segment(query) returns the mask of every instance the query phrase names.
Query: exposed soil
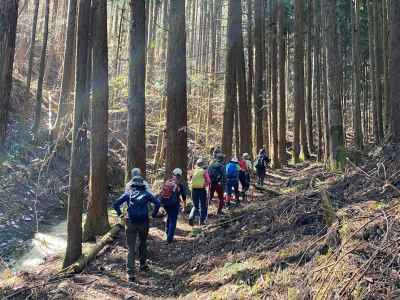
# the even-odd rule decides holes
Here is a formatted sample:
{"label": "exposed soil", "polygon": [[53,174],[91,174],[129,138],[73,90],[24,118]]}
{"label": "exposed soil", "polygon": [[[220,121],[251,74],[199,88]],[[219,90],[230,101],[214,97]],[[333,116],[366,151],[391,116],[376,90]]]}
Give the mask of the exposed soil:
{"label": "exposed soil", "polygon": [[[320,165],[307,163],[289,167],[273,173],[268,178],[269,184],[265,190],[254,190],[241,207],[232,209],[222,218],[215,218],[213,207],[209,224],[201,229],[188,227],[185,215],[179,222],[176,242],[170,246],[165,243],[162,220],[157,219],[150,231],[149,251],[151,272],[145,274],[139,273],[136,283],[127,283],[124,264],[127,253],[123,235],[113,244],[106,247],[97,258],[83,273],[67,278],[54,277],[61,263],[60,258],[54,258],[33,272],[20,274],[12,290],[8,290],[8,295],[17,292],[16,299],[24,299],[28,296],[34,299],[156,299],[329,299],[397,299],[400,295],[400,257],[399,252],[400,228],[398,192],[393,184],[399,178],[390,168],[397,162],[393,159],[383,162],[387,169],[386,178],[393,177],[383,185],[384,177],[377,176],[376,164],[366,163],[362,170],[352,166],[345,175],[326,172]],[[379,157],[385,157],[383,148]]]}

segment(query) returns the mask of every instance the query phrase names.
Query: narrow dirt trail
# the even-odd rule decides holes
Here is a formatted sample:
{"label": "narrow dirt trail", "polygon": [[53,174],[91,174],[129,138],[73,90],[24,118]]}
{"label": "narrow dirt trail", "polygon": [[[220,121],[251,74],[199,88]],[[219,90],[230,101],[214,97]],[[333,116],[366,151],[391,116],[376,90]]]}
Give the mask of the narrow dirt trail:
{"label": "narrow dirt trail", "polygon": [[[196,299],[212,299],[212,294],[228,283],[240,280],[241,272],[267,261],[266,252],[292,242],[296,239],[291,226],[274,219],[275,211],[282,203],[296,201],[296,186],[307,187],[315,167],[306,164],[299,166],[291,167],[269,174],[265,190],[261,191],[253,187],[247,200],[239,207],[227,211],[223,217],[216,217],[216,200],[211,205],[209,224],[203,228],[188,226],[187,215],[181,215],[176,233],[176,242],[170,245],[165,242],[164,224],[162,219],[154,220],[150,232],[150,237],[148,245],[150,273],[137,273],[137,283],[126,282],[125,262],[127,253],[123,233],[115,243],[105,248],[98,257],[83,273],[56,283],[46,285],[41,292],[51,299],[152,299],[156,298],[169,299],[179,298]],[[43,266],[36,274],[25,274],[26,280],[43,280],[52,274],[59,260]]]}

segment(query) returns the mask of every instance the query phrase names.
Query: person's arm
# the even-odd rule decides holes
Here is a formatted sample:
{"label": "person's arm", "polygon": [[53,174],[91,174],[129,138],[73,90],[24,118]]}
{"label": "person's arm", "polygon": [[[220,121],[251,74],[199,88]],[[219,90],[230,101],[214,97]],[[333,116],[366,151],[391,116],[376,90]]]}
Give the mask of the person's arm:
{"label": "person's arm", "polygon": [[152,203],[154,204],[154,208],[153,211],[152,216],[154,219],[157,215],[161,205],[159,200],[155,197],[149,193],[148,194],[148,200]]}
{"label": "person's arm", "polygon": [[210,177],[208,172],[207,169],[204,173],[204,177],[206,186],[207,188],[211,183]]}
{"label": "person's arm", "polygon": [[113,203],[113,207],[119,217],[122,215],[122,212],[120,208],[122,204],[123,204],[129,200],[129,196],[128,193],[125,193]]}

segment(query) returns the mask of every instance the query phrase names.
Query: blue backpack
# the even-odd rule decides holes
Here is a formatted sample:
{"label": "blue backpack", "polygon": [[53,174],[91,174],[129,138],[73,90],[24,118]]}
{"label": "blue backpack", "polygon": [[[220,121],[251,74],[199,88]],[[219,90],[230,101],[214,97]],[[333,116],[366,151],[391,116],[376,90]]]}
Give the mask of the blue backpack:
{"label": "blue backpack", "polygon": [[234,178],[238,178],[238,171],[237,164],[230,162],[226,167],[226,174],[227,178],[233,179]]}

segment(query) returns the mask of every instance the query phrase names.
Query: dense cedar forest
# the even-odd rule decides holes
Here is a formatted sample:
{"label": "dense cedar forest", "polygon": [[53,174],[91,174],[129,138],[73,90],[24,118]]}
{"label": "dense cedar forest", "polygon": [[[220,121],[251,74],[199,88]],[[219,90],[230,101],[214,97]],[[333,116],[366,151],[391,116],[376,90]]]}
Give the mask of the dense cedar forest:
{"label": "dense cedar forest", "polygon": [[[7,299],[392,299],[400,299],[400,1],[394,0],[0,0],[0,297]],[[182,184],[188,187],[188,204],[179,215],[175,244],[165,244],[163,213],[150,224],[149,245],[150,272],[143,275],[133,284],[125,281],[125,233],[111,205],[123,191],[133,168],[139,168],[156,195],[176,168],[182,169]],[[191,179],[200,160],[210,164],[218,150],[223,152],[225,164],[248,152],[250,162],[258,163],[260,149],[264,149],[270,159],[265,186],[259,185],[251,168],[251,188],[237,197],[238,207],[216,213],[215,199],[207,200],[208,222],[199,226],[188,226]],[[37,241],[45,256],[41,263],[27,268],[19,268],[22,259],[30,256]],[[53,239],[59,240],[57,251],[51,252],[52,242],[44,233],[59,223],[65,227]]]}

